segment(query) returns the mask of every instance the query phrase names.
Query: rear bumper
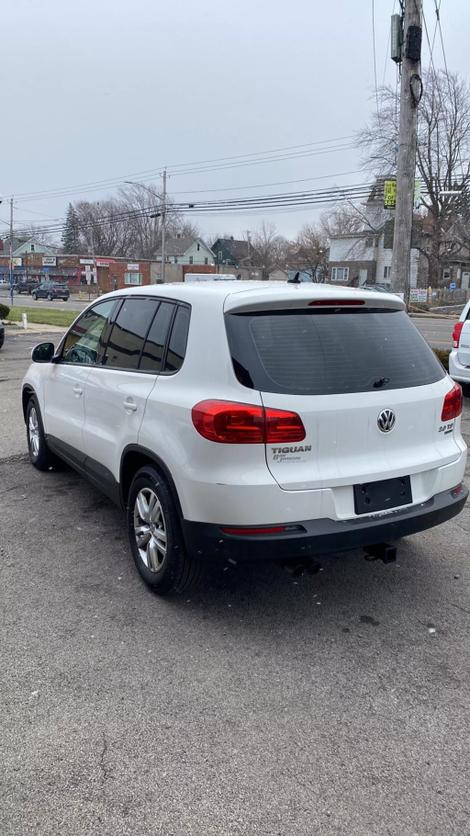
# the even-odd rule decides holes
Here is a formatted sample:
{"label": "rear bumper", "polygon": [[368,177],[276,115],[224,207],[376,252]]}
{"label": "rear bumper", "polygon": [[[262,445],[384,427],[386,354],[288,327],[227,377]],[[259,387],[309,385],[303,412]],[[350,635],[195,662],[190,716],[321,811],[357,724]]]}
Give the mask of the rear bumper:
{"label": "rear bumper", "polygon": [[440,493],[423,503],[381,515],[362,517],[341,521],[326,519],[310,520],[288,525],[292,530],[285,533],[272,535],[259,534],[244,536],[223,533],[223,526],[183,520],[183,533],[187,550],[194,555],[226,559],[231,558],[238,560],[281,560],[294,557],[304,558],[318,555],[351,550],[384,542],[393,542],[405,536],[419,532],[440,524],[457,515],[463,508],[468,496],[468,490],[463,484],[457,488]]}
{"label": "rear bumper", "polygon": [[470,367],[461,364],[458,359],[458,354],[457,350],[451,350],[449,357],[449,375],[458,382],[465,383],[470,383]]}

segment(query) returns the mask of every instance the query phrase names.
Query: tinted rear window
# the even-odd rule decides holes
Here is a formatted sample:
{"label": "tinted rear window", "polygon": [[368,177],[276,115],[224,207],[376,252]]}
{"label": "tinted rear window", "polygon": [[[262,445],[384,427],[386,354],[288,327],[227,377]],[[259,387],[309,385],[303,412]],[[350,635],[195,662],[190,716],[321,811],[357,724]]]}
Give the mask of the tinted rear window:
{"label": "tinted rear window", "polygon": [[256,313],[228,314],[226,319],[229,342],[235,373],[243,385],[267,392],[316,395],[349,393],[385,389],[407,388],[436,382],[446,374],[434,354],[403,311],[369,310],[356,311],[273,311]]}

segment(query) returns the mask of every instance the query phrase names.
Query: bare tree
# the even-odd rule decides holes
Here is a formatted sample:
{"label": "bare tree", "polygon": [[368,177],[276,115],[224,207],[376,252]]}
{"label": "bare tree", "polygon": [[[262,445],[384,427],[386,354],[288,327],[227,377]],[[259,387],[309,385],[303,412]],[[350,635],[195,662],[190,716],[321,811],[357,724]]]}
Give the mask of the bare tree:
{"label": "bare tree", "polygon": [[364,225],[364,217],[362,211],[352,204],[339,204],[331,209],[324,211],[320,217],[320,225],[322,234],[328,239],[333,235],[353,233],[361,230]]}
{"label": "bare tree", "polygon": [[[129,184],[119,190],[118,197],[96,202],[80,201],[73,206],[80,233],[80,243],[82,250],[100,255],[121,256],[132,258],[152,258],[161,244],[162,198],[154,184]],[[197,237],[198,233],[197,227],[189,222],[185,216],[173,209],[171,203],[167,199],[166,206],[166,228],[169,238],[178,234]]]}
{"label": "bare tree", "polygon": [[299,233],[294,246],[297,265],[308,271],[312,276],[312,281],[316,282],[325,280],[327,269],[327,250],[328,248],[327,237],[322,227],[311,224],[305,224]]}
{"label": "bare tree", "polygon": [[274,224],[267,223],[263,221],[259,230],[255,231],[250,240],[250,253],[252,265],[261,269],[263,281],[269,278],[269,274],[274,267],[284,265],[286,258],[287,241],[283,236],[279,235]]}
{"label": "bare tree", "polygon": [[[440,277],[442,262],[461,247],[458,218],[465,215],[470,183],[470,85],[457,74],[440,71],[429,70],[424,73],[424,90],[418,113],[417,171],[425,187],[421,202],[427,211],[427,217],[423,222],[421,240],[416,242],[428,261],[430,284],[437,285]],[[397,141],[397,93],[388,86],[379,91],[380,109],[374,115],[370,124],[361,131],[358,137],[359,143],[367,153],[365,164],[378,173],[383,174],[396,171]],[[459,190],[459,195],[444,193]]]}

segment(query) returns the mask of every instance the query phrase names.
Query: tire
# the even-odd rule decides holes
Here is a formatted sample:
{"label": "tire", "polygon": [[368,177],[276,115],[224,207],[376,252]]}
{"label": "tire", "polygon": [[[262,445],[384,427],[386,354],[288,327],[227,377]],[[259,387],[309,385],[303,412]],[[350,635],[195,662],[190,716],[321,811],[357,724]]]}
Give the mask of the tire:
{"label": "tire", "polygon": [[470,384],[468,383],[461,383],[462,389],[462,390],[464,397],[470,398]]}
{"label": "tire", "polygon": [[49,301],[53,301],[53,297],[52,294],[49,293],[47,296],[47,298]]}
{"label": "tire", "polygon": [[56,458],[47,447],[42,420],[38,404],[36,398],[33,396],[29,399],[26,411],[26,427],[29,457],[32,465],[39,470],[43,471],[47,470],[56,464]]}
{"label": "tire", "polygon": [[[127,513],[128,534],[131,551],[138,570],[145,583],[156,593],[162,595],[173,592],[181,593],[193,587],[200,579],[202,566],[201,562],[187,554],[182,537],[178,511],[167,482],[155,467],[149,464],[143,467],[136,473],[129,491]],[[136,529],[140,529],[140,546]]]}
{"label": "tire", "polygon": [[36,293],[32,293],[31,295],[34,300],[37,301],[38,297]]}

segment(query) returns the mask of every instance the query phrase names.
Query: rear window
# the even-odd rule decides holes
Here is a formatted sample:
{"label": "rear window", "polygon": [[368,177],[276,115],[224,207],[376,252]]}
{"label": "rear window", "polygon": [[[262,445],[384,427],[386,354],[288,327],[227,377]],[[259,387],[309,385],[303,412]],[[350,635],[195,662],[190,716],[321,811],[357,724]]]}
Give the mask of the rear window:
{"label": "rear window", "polygon": [[433,383],[443,378],[445,374],[440,363],[404,311],[365,309],[353,310],[330,310],[271,311],[225,315],[232,361],[237,378],[245,386],[266,392],[306,395],[338,394],[413,387]]}

